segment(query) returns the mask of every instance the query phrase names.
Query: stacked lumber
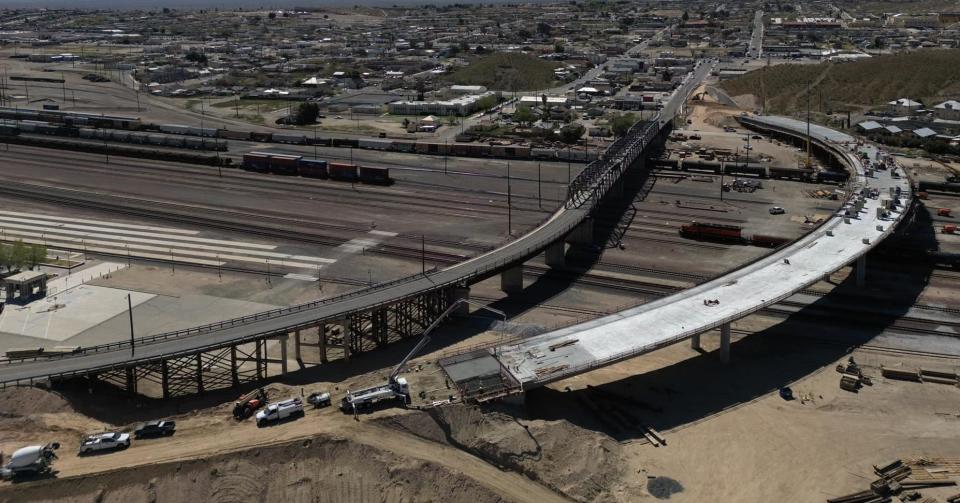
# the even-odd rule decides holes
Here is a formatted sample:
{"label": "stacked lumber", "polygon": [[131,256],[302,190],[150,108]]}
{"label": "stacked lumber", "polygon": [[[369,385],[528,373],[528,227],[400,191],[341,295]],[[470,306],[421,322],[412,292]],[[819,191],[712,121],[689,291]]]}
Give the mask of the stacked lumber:
{"label": "stacked lumber", "polygon": [[921,380],[919,372],[901,369],[892,368],[881,366],[881,373],[883,377],[891,379],[910,381],[917,382],[921,382]]}
{"label": "stacked lumber", "polygon": [[[905,480],[913,476],[914,470],[911,465],[919,462],[912,460],[906,462],[898,459],[881,465],[874,465],[874,473],[880,477],[872,482],[869,489],[834,498],[828,499],[827,503],[883,503],[892,501],[892,496],[900,495],[899,499],[903,501],[914,501],[922,496],[915,490],[932,487],[955,486],[956,482],[952,480]],[[960,503],[960,493],[952,501],[948,499],[948,503]],[[921,458],[923,462],[929,463],[929,460]]]}

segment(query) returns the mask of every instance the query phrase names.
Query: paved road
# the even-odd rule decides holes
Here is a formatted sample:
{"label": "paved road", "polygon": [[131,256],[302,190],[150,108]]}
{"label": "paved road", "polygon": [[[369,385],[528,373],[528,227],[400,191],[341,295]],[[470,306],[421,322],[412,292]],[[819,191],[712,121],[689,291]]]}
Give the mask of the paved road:
{"label": "paved road", "polygon": [[[208,348],[221,347],[271,334],[287,333],[297,328],[313,325],[318,320],[336,318],[377,305],[387,304],[444,286],[466,283],[527,259],[536,254],[575,228],[589,213],[587,206],[583,208],[566,209],[562,207],[545,222],[529,233],[498,249],[430,274],[416,276],[397,283],[368,289],[343,298],[337,298],[283,311],[260,319],[204,331],[198,334],[167,339],[161,342],[139,345],[132,355],[129,347],[59,359],[0,365],[0,384],[30,381],[47,377],[76,375],[180,355],[189,355]],[[708,72],[708,65],[702,64],[673,95],[671,101],[663,110],[664,124],[668,121]]]}
{"label": "paved road", "polygon": [[764,25],[763,18],[764,12],[761,10],[757,10],[755,14],[753,22],[754,26],[748,48],[748,56],[757,59],[762,58],[762,44],[764,33]]}

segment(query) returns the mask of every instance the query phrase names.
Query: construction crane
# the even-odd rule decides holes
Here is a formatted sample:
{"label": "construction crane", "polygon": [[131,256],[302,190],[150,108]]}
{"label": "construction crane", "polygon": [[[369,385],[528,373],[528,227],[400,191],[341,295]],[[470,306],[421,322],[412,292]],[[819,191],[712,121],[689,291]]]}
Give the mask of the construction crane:
{"label": "construction crane", "polygon": [[464,304],[469,304],[482,309],[490,311],[498,315],[505,321],[507,315],[501,311],[482,304],[465,299],[458,299],[436,318],[425,330],[421,339],[399,363],[389,376],[386,384],[347,393],[341,402],[340,407],[344,412],[351,412],[355,414],[358,409],[367,408],[378,402],[392,399],[401,400],[404,405],[409,401],[409,388],[406,379],[399,376],[406,364],[430,342],[430,334],[459,307]]}

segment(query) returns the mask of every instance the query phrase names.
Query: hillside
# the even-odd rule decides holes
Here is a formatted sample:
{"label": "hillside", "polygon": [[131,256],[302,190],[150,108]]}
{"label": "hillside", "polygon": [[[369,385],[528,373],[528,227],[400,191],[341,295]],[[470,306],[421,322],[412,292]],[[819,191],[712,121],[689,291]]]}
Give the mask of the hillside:
{"label": "hillside", "polygon": [[496,53],[491,55],[480,58],[451,74],[448,78],[452,83],[464,85],[482,85],[491,90],[510,91],[525,91],[549,88],[554,85],[554,70],[561,64],[520,53]]}
{"label": "hillside", "polygon": [[908,97],[931,105],[946,99],[956,99],[960,94],[960,50],[946,50],[933,49],[875,57],[851,62],[835,63],[827,62],[816,65],[784,64],[753,71],[739,78],[723,82],[720,86],[732,97],[750,94],[761,97],[761,80],[765,83],[767,111],[773,113],[788,113],[806,108],[806,83],[812,83],[811,108],[820,112],[821,104],[824,112],[862,109],[877,106],[902,97]]}

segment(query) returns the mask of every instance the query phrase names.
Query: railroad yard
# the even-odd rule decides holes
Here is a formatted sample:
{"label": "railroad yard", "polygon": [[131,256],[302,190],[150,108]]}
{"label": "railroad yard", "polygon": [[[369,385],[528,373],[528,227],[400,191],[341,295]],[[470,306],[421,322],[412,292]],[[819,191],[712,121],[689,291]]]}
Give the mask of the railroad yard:
{"label": "railroad yard", "polygon": [[[313,125],[290,125],[298,97],[265,99],[261,89],[213,93],[216,74],[154,83],[167,70],[162,56],[124,44],[64,45],[28,57],[1,32],[0,190],[0,502],[281,501],[304,502],[704,502],[863,503],[960,501],[960,304],[959,163],[865,140],[850,128],[763,114],[753,95],[728,98],[717,87],[727,74],[761,67],[764,11],[734,7],[745,52],[733,59],[704,44],[699,55],[653,49],[677,44],[677,34],[716,15],[662,6],[641,16],[620,59],[552,66],[551,88],[520,97],[498,92],[492,105],[453,115],[423,130],[419,109],[410,129],[399,97],[374,113],[340,112],[336,98],[388,94],[389,78],[361,91],[337,80],[344,91],[316,88],[321,114]],[[265,13],[256,19],[289,36],[305,25],[381,30],[391,13],[413,23],[422,13],[394,8]],[[594,90],[628,63],[651,70],[656,91]],[[457,135],[474,126],[495,132],[549,130],[543,138]],[[440,75],[441,68],[408,67],[406,78]],[[560,5],[545,19],[581,23]],[[560,140],[578,118],[586,125],[572,141]],[[103,56],[108,46],[113,70],[84,63]],[[530,103],[542,109],[540,121],[522,119]],[[539,49],[573,56],[576,44]],[[244,13],[223,11],[222,18],[252,23]],[[452,88],[426,96],[453,102]],[[241,58],[217,47],[209,58]]]}

